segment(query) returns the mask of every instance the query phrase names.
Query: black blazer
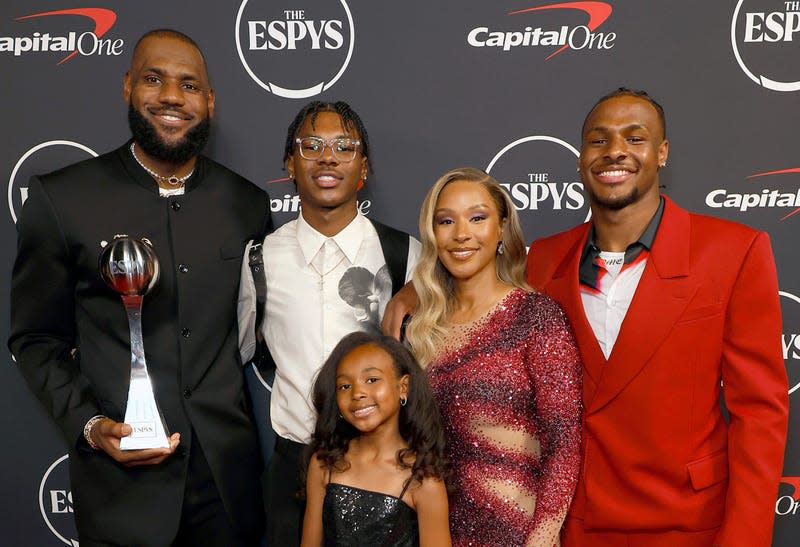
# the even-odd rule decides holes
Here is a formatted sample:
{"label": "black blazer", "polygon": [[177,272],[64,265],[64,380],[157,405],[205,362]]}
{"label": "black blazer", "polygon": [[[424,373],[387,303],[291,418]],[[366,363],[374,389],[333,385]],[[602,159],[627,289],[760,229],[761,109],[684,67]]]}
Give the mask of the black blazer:
{"label": "black blazer", "polygon": [[[82,541],[103,541],[131,545],[166,545],[178,529],[191,440],[199,440],[232,523],[247,535],[261,528],[263,517],[259,481],[261,467],[256,435],[247,408],[237,344],[236,305],[241,260],[246,241],[264,235],[270,223],[268,198],[263,191],[209,158],[199,157],[194,175],[187,181],[185,195],[162,199],[153,180],[136,164],[128,149],[129,143],[115,151],[33,179],[18,222],[19,244],[12,280],[10,348],[26,381],[61,429],[69,446],[71,483],[78,530]],[[82,429],[89,418],[100,413],[123,422],[130,374],[130,342],[127,318],[120,297],[105,285],[97,272],[102,243],[121,233],[150,239],[161,264],[161,279],[144,300],[142,319],[146,357],[156,396],[170,432],[181,432],[181,444],[174,455],[158,466],[123,468],[102,452],[93,452],[83,440]]]}

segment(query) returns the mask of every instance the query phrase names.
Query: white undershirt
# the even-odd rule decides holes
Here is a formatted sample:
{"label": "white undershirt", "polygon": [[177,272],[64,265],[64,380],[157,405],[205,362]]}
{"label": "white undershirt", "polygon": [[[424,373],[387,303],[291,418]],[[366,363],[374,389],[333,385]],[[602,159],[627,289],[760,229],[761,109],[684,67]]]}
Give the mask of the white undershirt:
{"label": "white undershirt", "polygon": [[623,269],[624,252],[610,252],[600,251],[600,257],[603,261],[601,268],[601,276],[598,280],[596,290],[581,284],[580,291],[585,313],[606,359],[610,356],[647,261],[646,257],[635,261]]}
{"label": "white undershirt", "polygon": [[185,186],[182,184],[181,186],[174,188],[167,188],[159,187],[159,193],[160,197],[168,197],[178,195],[183,195],[185,192]]}

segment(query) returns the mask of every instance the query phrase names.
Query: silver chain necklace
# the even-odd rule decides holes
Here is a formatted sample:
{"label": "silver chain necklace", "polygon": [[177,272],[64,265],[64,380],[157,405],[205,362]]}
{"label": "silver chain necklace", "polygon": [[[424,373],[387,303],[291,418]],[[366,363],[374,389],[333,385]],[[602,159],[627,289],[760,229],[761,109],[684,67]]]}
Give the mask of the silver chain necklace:
{"label": "silver chain necklace", "polygon": [[135,160],[149,175],[158,181],[163,182],[175,187],[184,184],[186,180],[192,176],[194,172],[194,168],[186,175],[182,177],[178,177],[174,174],[168,177],[160,175],[147,167],[137,156],[134,149],[135,145],[135,142],[131,142],[130,151]]}

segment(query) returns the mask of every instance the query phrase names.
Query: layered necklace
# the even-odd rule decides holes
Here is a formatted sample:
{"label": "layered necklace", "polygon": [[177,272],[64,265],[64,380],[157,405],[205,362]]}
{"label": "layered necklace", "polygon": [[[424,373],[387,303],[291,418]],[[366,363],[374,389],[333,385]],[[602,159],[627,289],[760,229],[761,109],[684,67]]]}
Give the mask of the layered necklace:
{"label": "layered necklace", "polygon": [[183,185],[187,179],[193,175],[194,171],[194,166],[189,173],[182,177],[178,177],[174,174],[168,177],[163,176],[155,172],[146,166],[137,156],[135,152],[135,142],[131,142],[130,151],[135,160],[149,175],[159,182],[165,183],[171,186],[176,187]]}

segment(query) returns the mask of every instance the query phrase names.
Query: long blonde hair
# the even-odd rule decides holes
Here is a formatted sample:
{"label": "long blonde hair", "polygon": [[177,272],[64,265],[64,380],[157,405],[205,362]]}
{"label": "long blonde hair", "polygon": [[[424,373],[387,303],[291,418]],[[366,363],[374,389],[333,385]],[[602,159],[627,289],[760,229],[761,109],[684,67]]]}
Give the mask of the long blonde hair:
{"label": "long blonde hair", "polygon": [[484,187],[492,198],[499,213],[500,221],[504,221],[502,237],[504,252],[496,256],[496,272],[499,279],[513,286],[532,290],[525,281],[526,250],[524,237],[516,210],[508,194],[495,179],[483,171],[472,167],[463,167],[448,171],[437,180],[428,192],[421,207],[419,225],[422,248],[421,255],[414,271],[413,282],[419,301],[418,309],[407,328],[406,337],[420,363],[425,366],[435,358],[437,345],[446,333],[445,325],[454,304],[454,288],[452,276],[439,260],[434,229],[434,214],[440,194],[447,185],[456,181],[474,182]]}

